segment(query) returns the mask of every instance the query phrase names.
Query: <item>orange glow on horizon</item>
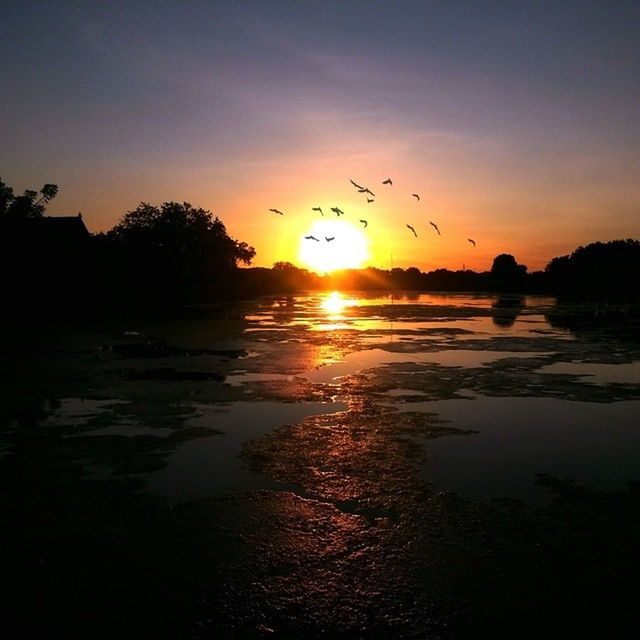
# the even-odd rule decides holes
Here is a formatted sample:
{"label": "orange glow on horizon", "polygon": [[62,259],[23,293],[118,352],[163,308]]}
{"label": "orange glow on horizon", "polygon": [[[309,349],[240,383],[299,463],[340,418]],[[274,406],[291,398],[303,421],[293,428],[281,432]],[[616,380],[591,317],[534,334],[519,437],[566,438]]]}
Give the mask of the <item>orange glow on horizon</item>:
{"label": "orange glow on horizon", "polygon": [[[490,244],[478,227],[478,222],[473,213],[442,195],[434,185],[435,179],[426,180],[412,167],[389,161],[384,164],[396,164],[393,186],[383,185],[378,172],[366,162],[356,171],[335,161],[329,166],[310,156],[305,156],[305,169],[296,168],[295,178],[288,171],[283,175],[274,175],[258,190],[263,207],[256,207],[255,198],[241,193],[238,197],[240,206],[230,205],[229,210],[238,210],[242,225],[227,225],[231,234],[255,247],[257,253],[253,265],[270,268],[277,261],[285,261],[321,274],[341,269],[372,267],[383,269],[416,267],[425,272],[438,268],[488,270],[495,255],[507,251],[496,229],[488,229],[492,236]],[[351,175],[358,184],[367,185],[375,195],[372,203],[349,182]],[[338,247],[341,227],[348,235],[342,247]],[[442,230],[441,236],[428,224],[434,220]],[[407,223],[413,225],[419,235],[417,239],[407,227]],[[284,212],[282,216],[270,212],[269,207],[275,207]],[[422,193],[420,202],[410,196],[413,191]],[[477,240],[477,249],[468,244],[468,236]],[[345,213],[339,217],[331,210],[337,206]],[[318,241],[303,239],[310,235],[317,237]],[[337,238],[329,243],[324,236]]]}
{"label": "orange glow on horizon", "polygon": [[[550,260],[596,240],[606,241],[635,235],[629,225],[630,215],[614,218],[620,229],[613,228],[610,217],[603,221],[592,209],[601,202],[591,205],[559,200],[558,207],[537,195],[526,196],[512,183],[461,181],[452,167],[430,164],[430,171],[420,171],[422,164],[405,155],[406,150],[392,147],[385,139],[384,152],[368,146],[355,157],[336,159],[334,151],[305,150],[294,157],[275,160],[246,176],[241,167],[230,165],[224,174],[226,182],[215,187],[194,180],[184,184],[182,191],[151,186],[147,200],[159,203],[168,199],[185,200],[207,209],[220,218],[233,238],[245,242],[257,250],[251,266],[270,268],[276,262],[288,262],[322,274],[342,268],[375,267],[381,269],[416,267],[424,272],[444,268],[454,271],[465,268],[478,272],[490,270],[494,258],[501,253],[511,254],[531,271],[543,269]],[[326,259],[317,245],[318,255],[308,260],[302,255],[303,243],[324,244],[323,252],[337,254],[337,243],[305,241],[303,236],[314,235],[315,224],[321,221],[347,223],[366,239],[366,254],[348,263]],[[114,195],[101,192],[84,219],[90,231],[106,230],[118,220],[115,214],[107,221],[103,208],[122,212],[135,208],[139,200],[139,184],[127,191],[119,191],[114,205]],[[374,191],[376,200],[371,203],[348,182],[350,177]],[[60,214],[73,207],[82,208],[82,204],[65,204],[64,195],[52,203],[51,211],[63,204]],[[348,133],[341,132],[341,145],[360,148]],[[346,214],[337,218],[330,208],[338,205]],[[341,254],[351,260],[352,246],[349,242]],[[393,186],[380,183],[388,174],[393,178]],[[284,212],[283,217],[268,211],[272,206]],[[405,225],[409,223],[417,230],[417,239]],[[587,216],[589,224],[577,224],[582,216]],[[421,195],[420,202],[410,196],[415,191]],[[428,222],[437,223],[441,236]],[[474,247],[466,240],[472,237],[478,244]],[[312,208],[322,207],[324,217]],[[366,229],[358,220],[368,221]]]}

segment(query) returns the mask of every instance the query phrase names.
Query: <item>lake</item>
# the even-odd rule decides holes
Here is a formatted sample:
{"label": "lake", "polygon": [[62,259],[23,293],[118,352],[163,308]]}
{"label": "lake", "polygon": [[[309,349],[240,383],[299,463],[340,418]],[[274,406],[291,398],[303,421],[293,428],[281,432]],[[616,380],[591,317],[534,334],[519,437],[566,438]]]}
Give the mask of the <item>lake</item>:
{"label": "lake", "polygon": [[[469,294],[375,294],[329,292],[264,298],[224,306],[194,307],[169,316],[113,318],[82,328],[17,333],[5,361],[0,464],[8,489],[3,508],[13,524],[7,542],[29,570],[16,568],[18,605],[33,588],[52,598],[49,612],[62,628],[86,631],[92,614],[113,617],[108,629],[117,630],[117,612],[146,629],[195,637],[335,636],[362,637],[465,637],[470,629],[504,630],[525,611],[544,621],[557,614],[559,593],[570,588],[580,595],[566,605],[565,617],[604,595],[603,587],[635,551],[636,484],[640,479],[640,336],[632,309],[621,306],[559,305],[553,297]],[[599,549],[604,563],[576,586],[572,565]],[[82,559],[101,548],[92,570],[104,585],[79,594],[78,585],[92,581]],[[152,588],[134,613],[135,591],[168,579],[174,580],[168,592]],[[88,613],[69,619],[60,601],[76,597]],[[604,609],[624,626],[616,601]],[[116,568],[131,582],[120,594]],[[474,579],[464,577],[470,566],[478,568]],[[169,593],[176,605],[165,615]],[[601,548],[612,537],[617,548]]]}
{"label": "lake", "polygon": [[[188,423],[222,430],[223,435],[186,443],[169,458],[167,467],[150,478],[150,489],[174,498],[202,497],[223,490],[274,487],[270,477],[248,473],[237,457],[243,444],[282,425],[298,422],[307,416],[348,411],[352,399],[368,394],[370,401],[402,411],[435,413],[453,429],[477,432],[462,438],[444,435],[424,445],[427,456],[420,473],[436,488],[475,498],[508,497],[534,501],[541,497],[535,483],[535,473],[548,473],[599,488],[619,488],[640,477],[640,413],[640,359],[627,361],[618,354],[600,352],[601,345],[591,345],[591,358],[568,330],[555,327],[544,317],[553,300],[542,298],[506,298],[460,295],[420,295],[409,298],[365,297],[337,293],[263,301],[246,315],[247,325],[233,347],[249,352],[226,374],[225,383],[258,397],[281,386],[312,384],[312,395],[332,398],[322,404],[307,401],[303,393],[285,403],[253,400],[231,403],[225,411],[204,409]],[[590,395],[594,384],[611,390],[608,394]]]}

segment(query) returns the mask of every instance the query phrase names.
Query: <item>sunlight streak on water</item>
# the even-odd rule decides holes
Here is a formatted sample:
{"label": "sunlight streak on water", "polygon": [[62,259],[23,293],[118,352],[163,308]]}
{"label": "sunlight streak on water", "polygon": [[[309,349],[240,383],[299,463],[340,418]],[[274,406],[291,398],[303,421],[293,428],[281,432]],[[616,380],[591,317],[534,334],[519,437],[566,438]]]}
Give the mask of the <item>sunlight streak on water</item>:
{"label": "sunlight streak on water", "polygon": [[348,308],[357,306],[361,303],[357,299],[345,297],[343,294],[337,291],[334,291],[324,297],[320,304],[320,307],[327,312],[327,317],[332,320],[337,319],[344,318],[345,312]]}

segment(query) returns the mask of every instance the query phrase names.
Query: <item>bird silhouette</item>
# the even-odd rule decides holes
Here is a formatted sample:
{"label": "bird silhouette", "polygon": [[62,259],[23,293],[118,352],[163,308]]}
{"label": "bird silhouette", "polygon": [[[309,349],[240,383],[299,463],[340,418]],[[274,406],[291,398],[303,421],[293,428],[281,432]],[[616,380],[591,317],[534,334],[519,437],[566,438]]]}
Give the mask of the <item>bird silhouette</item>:
{"label": "bird silhouette", "polygon": [[351,184],[358,189],[363,189],[363,187],[359,185],[351,179],[350,180]]}
{"label": "bird silhouette", "polygon": [[373,203],[374,201],[374,199],[367,198],[367,203]]}
{"label": "bird silhouette", "polygon": [[325,235],[325,240],[328,242],[334,241],[335,237],[326,237]]}
{"label": "bird silhouette", "polygon": [[309,235],[304,237],[304,238],[310,240],[319,241],[319,239],[312,235]]}
{"label": "bird silhouette", "polygon": [[430,221],[429,220],[429,224],[434,227],[435,230],[437,231],[438,235],[441,235],[440,231],[438,227],[434,222]]}
{"label": "bird silhouette", "polygon": [[411,230],[417,239],[418,236],[413,226],[406,224],[407,228]]}
{"label": "bird silhouette", "polygon": [[272,208],[268,210],[270,211],[280,215],[284,215],[283,212],[279,211],[278,209]]}
{"label": "bird silhouette", "polygon": [[312,210],[320,212],[322,216],[324,215],[321,207],[312,207]]}
{"label": "bird silhouette", "polygon": [[468,241],[469,242],[475,247],[476,246],[476,242],[472,239],[469,238]]}
{"label": "bird silhouette", "polygon": [[414,193],[411,195],[414,197],[419,201],[420,200],[420,196],[418,194]]}
{"label": "bird silhouette", "polygon": [[364,219],[360,219],[359,222],[361,222],[364,226],[365,229],[368,225],[368,222],[365,220]]}
{"label": "bird silhouette", "polygon": [[364,192],[369,194],[373,197],[375,197],[375,195],[369,188],[365,188]]}
{"label": "bird silhouette", "polygon": [[335,212],[338,217],[341,215],[344,215],[344,212],[340,209],[337,207],[333,207],[332,206],[331,211]]}
{"label": "bird silhouette", "polygon": [[384,184],[393,185],[392,179],[388,178],[381,183]]}

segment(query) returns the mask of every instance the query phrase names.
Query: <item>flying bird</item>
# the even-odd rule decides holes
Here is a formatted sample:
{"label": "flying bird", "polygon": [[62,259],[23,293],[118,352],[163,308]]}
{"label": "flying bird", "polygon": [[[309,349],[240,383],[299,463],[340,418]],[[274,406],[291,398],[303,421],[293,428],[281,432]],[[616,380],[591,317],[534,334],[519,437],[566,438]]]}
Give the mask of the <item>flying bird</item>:
{"label": "flying bird", "polygon": [[340,209],[338,207],[335,207],[331,208],[331,211],[335,212],[338,217],[341,215],[344,215],[344,212]]}
{"label": "flying bird", "polygon": [[411,230],[417,239],[418,236],[413,226],[406,224],[407,228]]}
{"label": "flying bird", "polygon": [[322,216],[324,215],[321,207],[312,207],[312,210],[320,212]]}
{"label": "flying bird", "polygon": [[335,237],[326,237],[325,235],[325,240],[328,242],[334,241]]}
{"label": "flying bird", "polygon": [[369,194],[374,197],[375,197],[375,195],[369,188],[365,188],[364,192]]}
{"label": "flying bird", "polygon": [[350,180],[351,184],[355,187],[360,190],[360,189],[364,189],[363,187],[359,185],[351,179]]}
{"label": "flying bird", "polygon": [[420,200],[420,196],[418,194],[414,193],[411,195],[414,197],[419,201]]}
{"label": "flying bird", "polygon": [[270,211],[280,215],[284,215],[283,212],[279,211],[278,209],[272,208],[268,210]]}
{"label": "flying bird", "polygon": [[304,237],[304,238],[310,240],[319,241],[319,239],[312,235],[309,235]]}
{"label": "flying bird", "polygon": [[430,221],[429,220],[429,224],[434,227],[435,230],[437,231],[438,235],[441,235],[441,233],[438,227],[434,222]]}
{"label": "flying bird", "polygon": [[374,199],[367,198],[367,203],[373,203],[374,201]]}
{"label": "flying bird", "polygon": [[388,178],[381,183],[384,184],[393,185],[392,180],[389,178]]}
{"label": "flying bird", "polygon": [[359,222],[361,222],[364,226],[365,229],[368,225],[368,222],[365,220],[364,219],[360,219]]}
{"label": "flying bird", "polygon": [[468,243],[469,241],[474,247],[476,246],[476,242],[472,239],[468,239]]}

